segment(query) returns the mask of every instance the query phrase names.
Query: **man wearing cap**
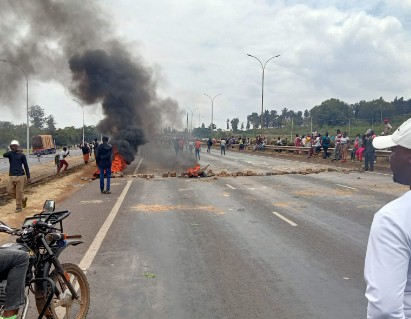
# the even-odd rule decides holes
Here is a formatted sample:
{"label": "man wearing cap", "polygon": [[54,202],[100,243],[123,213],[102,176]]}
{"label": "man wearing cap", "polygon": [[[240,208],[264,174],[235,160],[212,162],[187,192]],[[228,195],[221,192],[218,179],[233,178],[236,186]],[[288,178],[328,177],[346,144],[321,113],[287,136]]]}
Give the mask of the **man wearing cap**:
{"label": "man wearing cap", "polygon": [[30,184],[30,173],[26,157],[20,148],[19,141],[13,140],[10,144],[10,151],[3,154],[3,157],[8,158],[10,163],[9,174],[9,181],[7,186],[7,190],[10,196],[16,199],[16,212],[21,212],[23,207],[25,209],[27,202],[27,198],[24,194],[24,188],[26,181]]}
{"label": "man wearing cap", "polygon": [[410,187],[410,190],[400,197],[387,204],[376,213],[370,231],[365,262],[364,275],[367,286],[365,295],[368,300],[367,319],[382,318],[411,318],[411,269],[410,265],[411,251],[411,117],[397,129],[392,135],[376,137],[373,142],[373,146],[377,149],[391,148],[390,165],[393,175],[394,182]]}

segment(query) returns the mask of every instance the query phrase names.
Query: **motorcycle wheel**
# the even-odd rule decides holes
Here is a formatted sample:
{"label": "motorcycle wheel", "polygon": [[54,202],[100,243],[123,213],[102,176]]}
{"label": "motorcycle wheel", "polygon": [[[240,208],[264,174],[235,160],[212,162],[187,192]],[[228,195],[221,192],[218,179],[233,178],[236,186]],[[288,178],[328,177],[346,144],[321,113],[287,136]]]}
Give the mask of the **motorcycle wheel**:
{"label": "motorcycle wheel", "polygon": [[74,286],[79,297],[79,300],[73,299],[70,291],[57,271],[55,269],[50,275],[50,279],[54,281],[56,289],[59,293],[59,299],[55,295],[50,305],[50,309],[54,319],[82,319],[86,318],[90,304],[90,290],[88,281],[86,276],[82,270],[77,265],[69,263],[65,263],[61,265],[70,278],[70,281]]}

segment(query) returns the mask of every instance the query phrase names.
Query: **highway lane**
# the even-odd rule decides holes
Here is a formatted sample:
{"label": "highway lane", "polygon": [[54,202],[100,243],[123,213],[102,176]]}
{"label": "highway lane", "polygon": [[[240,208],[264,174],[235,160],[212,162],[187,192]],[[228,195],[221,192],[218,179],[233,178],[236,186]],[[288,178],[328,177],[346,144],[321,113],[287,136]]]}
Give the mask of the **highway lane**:
{"label": "highway lane", "polygon": [[[366,304],[364,294],[363,265],[369,229],[374,213],[386,203],[406,191],[405,187],[395,185],[387,175],[354,172],[348,173],[328,172],[319,174],[191,179],[171,178],[157,178],[150,180],[127,178],[113,180],[112,194],[108,196],[99,194],[97,181],[83,187],[82,191],[60,205],[74,212],[67,224],[72,233],[80,232],[85,235],[86,244],[72,249],[72,254],[63,257],[80,262],[93,239],[128,183],[129,189],[111,226],[87,272],[92,289],[92,307],[88,318],[316,318],[365,318]],[[229,160],[240,169],[260,167],[289,167],[298,163],[275,158],[261,158],[247,154],[232,153],[221,162],[222,157],[211,155],[202,157],[202,163],[209,162],[218,167],[224,167]],[[144,162],[146,171],[150,169],[150,162]],[[154,274],[156,278],[149,278],[145,274]],[[128,169],[131,175],[136,164]]]}
{"label": "highway lane", "polygon": [[[36,165],[43,163],[49,162],[53,162],[55,154],[49,154],[47,155],[42,155],[39,160],[38,156],[32,155],[28,156],[28,162],[29,168]],[[7,172],[9,168],[9,164],[8,159],[4,158],[1,153],[0,156],[0,173],[5,172]],[[69,151],[71,155],[76,156],[81,154],[81,150],[77,149],[73,149]]]}

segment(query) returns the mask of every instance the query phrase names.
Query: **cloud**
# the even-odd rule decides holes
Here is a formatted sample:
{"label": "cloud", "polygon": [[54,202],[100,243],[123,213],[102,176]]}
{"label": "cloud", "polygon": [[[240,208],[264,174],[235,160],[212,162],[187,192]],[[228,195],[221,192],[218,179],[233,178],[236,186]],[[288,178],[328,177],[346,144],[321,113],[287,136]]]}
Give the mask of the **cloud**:
{"label": "cloud", "polygon": [[[177,3],[171,0],[151,1],[102,0],[98,2],[101,6],[101,10],[108,13],[115,32],[113,36],[128,40],[129,49],[141,55],[153,68],[160,95],[170,96],[178,101],[181,107],[200,107],[201,121],[208,125],[211,120],[211,102],[203,93],[211,95],[222,93],[214,102],[214,119],[218,126],[225,128],[226,118],[240,117],[240,122],[245,122],[248,113],[261,111],[261,67],[256,60],[248,57],[247,53],[257,56],[264,62],[274,55],[281,54],[279,58],[271,60],[267,65],[265,72],[264,104],[266,109],[281,109],[285,107],[296,110],[310,109],[324,100],[333,97],[349,102],[385,97],[388,101],[396,96],[411,97],[409,78],[411,67],[410,27],[411,1],[369,1],[365,2],[328,0],[324,1],[224,1],[208,0],[204,1],[184,0]],[[72,102],[63,95],[57,104],[67,107]],[[35,96],[44,99],[48,92],[36,92]],[[198,114],[194,114],[194,124],[198,125]],[[51,107],[46,113],[58,112]],[[60,71],[69,73],[68,67]],[[67,114],[68,122],[72,114]],[[64,120],[58,124],[65,126]]]}

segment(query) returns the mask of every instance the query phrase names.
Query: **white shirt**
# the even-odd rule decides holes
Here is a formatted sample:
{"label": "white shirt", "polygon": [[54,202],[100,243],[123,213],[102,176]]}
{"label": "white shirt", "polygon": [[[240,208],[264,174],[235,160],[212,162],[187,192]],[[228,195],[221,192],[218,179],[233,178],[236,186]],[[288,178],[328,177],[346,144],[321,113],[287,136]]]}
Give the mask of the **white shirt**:
{"label": "white shirt", "polygon": [[368,300],[367,319],[389,319],[400,318],[402,319],[411,318],[411,271],[410,267],[411,249],[411,191],[409,191],[401,197],[387,204],[376,213],[372,224],[366,253],[364,274],[367,285],[366,294]]}
{"label": "white shirt", "polygon": [[63,160],[64,158],[64,156],[66,156],[68,152],[68,151],[61,150],[59,154],[59,160]]}
{"label": "white shirt", "polygon": [[225,140],[221,140],[220,145],[225,147],[226,143],[226,141]]}

